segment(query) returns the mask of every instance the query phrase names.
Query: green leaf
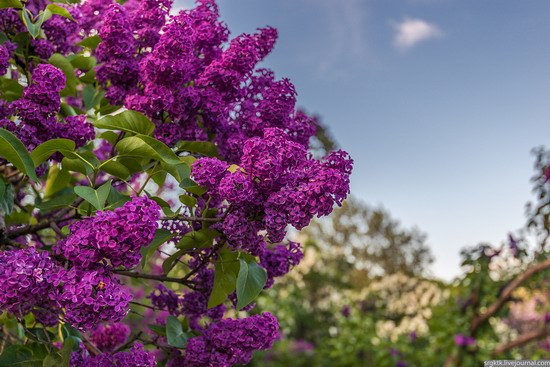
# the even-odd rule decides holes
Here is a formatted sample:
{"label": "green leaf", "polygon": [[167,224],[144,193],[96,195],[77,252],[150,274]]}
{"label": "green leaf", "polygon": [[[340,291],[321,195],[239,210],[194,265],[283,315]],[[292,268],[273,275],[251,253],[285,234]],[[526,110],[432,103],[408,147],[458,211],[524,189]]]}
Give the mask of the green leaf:
{"label": "green leaf", "polygon": [[62,161],[62,166],[64,170],[81,173],[85,175],[91,173],[90,167],[85,164],[82,160],[78,159],[64,158]]}
{"label": "green leaf", "polygon": [[183,180],[186,177],[181,177],[187,172],[182,168],[186,167],[188,172],[190,173],[189,167],[180,161],[177,155],[167,146],[163,143],[147,135],[136,135],[122,139],[116,146],[119,155],[144,158],[148,158],[159,161],[163,164],[163,168],[179,181]]}
{"label": "green leaf", "polygon": [[175,316],[169,315],[166,321],[166,335],[168,344],[174,347],[179,348],[184,348],[190,336],[184,331],[181,323]]}
{"label": "green leaf", "polygon": [[208,302],[208,308],[216,307],[227,299],[228,295],[234,292],[236,288],[237,277],[240,269],[240,263],[237,258],[238,252],[222,251],[216,261],[215,268],[213,289]]}
{"label": "green leaf", "polygon": [[73,94],[73,96],[76,92],[76,87],[78,80],[75,74],[74,68],[70,62],[62,55],[58,53],[54,53],[48,61],[52,65],[57,67],[62,70],[66,78],[66,85],[62,92],[62,95]]}
{"label": "green leaf", "polygon": [[200,186],[192,180],[188,178],[184,178],[180,183],[179,186],[188,192],[196,195],[199,196],[203,195],[207,190],[207,189]]}
{"label": "green leaf", "polygon": [[240,263],[240,268],[237,280],[236,291],[237,289],[237,310],[240,310],[252,302],[259,294],[263,289],[267,280],[267,274],[265,270],[259,266],[255,261],[247,262],[243,259],[239,259]]}
{"label": "green leaf", "polygon": [[21,9],[23,7],[22,3],[18,0],[0,0],[0,9],[13,8]]}
{"label": "green leaf", "polygon": [[110,160],[101,164],[99,168],[105,172],[110,174],[113,176],[126,180],[131,174],[127,167],[118,161]]}
{"label": "green leaf", "polygon": [[203,155],[213,157],[219,157],[217,146],[211,142],[189,141],[180,141],[177,145],[179,151],[184,151],[202,154]]}
{"label": "green leaf", "polygon": [[56,14],[73,21],[76,22],[68,10],[58,5],[54,4],[47,4],[46,9],[50,11],[52,14]]}
{"label": "green leaf", "polygon": [[112,186],[107,199],[108,204],[109,203],[110,203],[109,208],[110,209],[116,208],[121,206],[126,202],[131,200],[131,197],[122,194],[113,187]]}
{"label": "green leaf", "polygon": [[211,246],[213,244],[213,240],[221,234],[218,231],[206,228],[202,228],[201,230],[197,231],[193,231],[186,234],[182,238],[176,245],[177,248],[182,250],[187,251],[194,249],[206,248]]}
{"label": "green leaf", "polygon": [[11,163],[23,173],[30,177],[32,180],[37,181],[38,179],[35,172],[35,166],[31,157],[31,156],[21,141],[10,132],[4,129],[0,129],[0,157],[4,158]]}
{"label": "green leaf", "polygon": [[18,345],[10,345],[5,348],[3,352],[0,356],[0,367],[25,366],[32,360],[33,356],[32,352],[29,348]]}
{"label": "green leaf", "polygon": [[77,55],[77,56],[71,59],[70,61],[74,68],[76,68],[85,71],[91,70],[97,64],[97,60],[95,57],[91,56]]}
{"label": "green leaf", "polygon": [[96,35],[88,37],[76,44],[88,48],[95,49],[101,41],[101,39],[99,35]]}
{"label": "green leaf", "polygon": [[166,336],[166,327],[161,325],[152,324],[148,324],[147,327],[151,330],[157,334],[162,336]]}
{"label": "green leaf", "polygon": [[85,186],[78,186],[74,188],[74,192],[93,206],[98,210],[103,210],[106,201],[110,191],[111,187],[111,182],[107,182],[101,186],[96,190],[91,187]]}
{"label": "green leaf", "polygon": [[135,135],[137,136],[128,137],[123,139],[117,144],[116,148],[120,155],[138,157],[146,157],[172,165],[182,164],[176,154],[167,146],[163,143],[151,137],[144,135]]}
{"label": "green leaf", "polygon": [[173,267],[174,263],[186,252],[182,250],[178,250],[173,254],[168,257],[163,263],[162,266],[164,274],[166,275],[170,272]]}
{"label": "green leaf", "polygon": [[4,78],[0,78],[0,92],[3,99],[9,102],[19,99],[22,95],[24,89],[22,85],[19,84],[17,80]]}
{"label": "green leaf", "polygon": [[23,22],[29,33],[32,37],[36,39],[38,36],[40,32],[40,27],[33,23],[31,19],[31,15],[29,13],[28,9],[24,8],[22,12],[22,18]]}
{"label": "green leaf", "polygon": [[43,367],[57,367],[63,364],[63,360],[62,356],[59,353],[53,352],[51,354],[47,355],[43,361]]}
{"label": "green leaf", "polygon": [[190,208],[192,208],[196,205],[197,201],[198,200],[194,197],[187,195],[180,195],[179,198],[181,203]]}
{"label": "green leaf", "polygon": [[3,188],[3,192],[0,196],[0,209],[3,211],[4,215],[10,215],[13,209],[15,196],[15,192],[13,187],[11,184],[7,184],[0,178],[0,184]]}
{"label": "green leaf", "polygon": [[64,193],[49,200],[36,204],[36,208],[43,212],[47,212],[56,209],[61,208],[65,208],[73,204],[77,196],[71,191],[67,191],[69,192]]}
{"label": "green leaf", "polygon": [[128,110],[115,115],[107,116],[95,122],[94,125],[96,128],[112,130],[117,130],[136,134],[151,135],[154,130],[155,126],[146,116],[136,111]]}
{"label": "green leaf", "polygon": [[60,352],[62,359],[62,361],[60,365],[62,367],[69,367],[70,365],[70,357],[75,347],[78,347],[79,343],[79,339],[74,336],[70,336],[64,340],[63,346]]}
{"label": "green leaf", "polygon": [[68,170],[59,169],[58,165],[52,165],[49,170],[48,177],[46,181],[44,190],[45,192],[45,198],[53,197],[53,195],[67,187],[72,178],[72,176]]}
{"label": "green leaf", "polygon": [[154,254],[154,253],[160,246],[174,237],[176,236],[168,230],[160,228],[156,230],[154,237],[151,243],[147,246],[141,248],[140,252],[142,256],[141,265],[144,268],[147,263],[147,261],[150,256]]}
{"label": "green leaf", "polygon": [[57,138],[44,142],[34,149],[30,155],[35,166],[37,167],[48,159],[52,155],[56,152],[59,152],[66,156],[72,157],[71,153],[75,150],[75,142],[69,139]]}

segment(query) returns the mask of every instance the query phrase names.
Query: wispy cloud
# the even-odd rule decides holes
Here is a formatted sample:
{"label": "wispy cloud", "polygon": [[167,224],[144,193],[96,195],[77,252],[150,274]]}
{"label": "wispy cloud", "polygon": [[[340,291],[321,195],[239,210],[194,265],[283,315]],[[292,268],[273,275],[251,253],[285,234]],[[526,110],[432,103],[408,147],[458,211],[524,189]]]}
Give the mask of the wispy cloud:
{"label": "wispy cloud", "polygon": [[443,37],[444,34],[437,25],[433,24],[421,19],[415,19],[407,18],[400,22],[391,24],[395,28],[394,45],[401,50],[407,50],[422,42],[432,39]]}
{"label": "wispy cloud", "polygon": [[316,8],[320,16],[319,23],[325,26],[319,29],[319,38],[324,44],[317,46],[316,53],[309,49],[307,51],[312,59],[315,56],[318,74],[323,76],[323,78],[338,79],[345,77],[349,74],[349,62],[354,61],[363,62],[367,54],[366,25],[367,9],[365,0],[306,0],[312,8]]}

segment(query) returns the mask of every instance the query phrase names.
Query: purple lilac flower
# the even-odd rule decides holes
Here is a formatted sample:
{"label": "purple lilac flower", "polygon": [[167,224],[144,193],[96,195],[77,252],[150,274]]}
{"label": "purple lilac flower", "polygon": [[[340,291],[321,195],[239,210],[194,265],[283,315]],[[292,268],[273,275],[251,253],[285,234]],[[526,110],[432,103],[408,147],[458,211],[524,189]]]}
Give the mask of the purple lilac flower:
{"label": "purple lilac flower", "polygon": [[[130,9],[130,19],[136,34],[138,47],[144,49],[150,47],[154,47],[160,37],[160,30],[165,23],[170,10],[172,6],[172,0],[141,0],[135,5],[135,9]],[[132,5],[131,0],[124,5],[127,8]]]}
{"label": "purple lilac flower", "polygon": [[126,324],[120,323],[114,323],[110,324],[104,324],[99,326],[91,332],[90,339],[94,345],[104,352],[111,352],[115,350],[115,348],[125,343],[128,338],[130,334],[130,328]]}
{"label": "purple lilac flower", "polygon": [[265,241],[258,233],[265,229],[271,241],[278,242],[283,240],[288,225],[301,229],[309,224],[313,217],[327,215],[332,211],[334,204],[340,205],[349,192],[349,179],[353,162],[347,153],[340,151],[333,152],[321,160],[315,160],[307,152],[305,147],[290,139],[287,133],[278,128],[269,128],[264,130],[264,138],[254,137],[244,142],[243,153],[239,165],[242,170],[232,173],[224,169],[228,164],[215,158],[202,158],[193,163],[192,174],[195,181],[206,188],[211,196],[227,200],[232,206],[233,210],[225,216],[221,228],[229,241],[228,243],[235,248],[243,248],[255,255],[260,255],[265,247]]}
{"label": "purple lilac flower", "polygon": [[349,318],[351,314],[351,307],[349,305],[344,305],[340,311],[343,317],[344,316],[345,318]]}
{"label": "purple lilac flower", "polygon": [[71,268],[67,274],[62,292],[59,296],[59,300],[65,309],[65,321],[75,327],[87,330],[94,328],[101,322],[118,322],[126,315],[129,310],[128,305],[132,298],[130,291],[127,287],[123,286],[120,282],[107,268],[100,266],[96,266],[95,269],[87,270],[83,270],[76,268]]}
{"label": "purple lilac flower", "polygon": [[32,75],[31,84],[25,88],[22,98],[11,103],[10,108],[19,118],[18,124],[12,123],[2,124],[15,134],[25,144],[28,149],[32,150],[42,143],[53,138],[62,137],[75,141],[77,147],[81,147],[95,136],[92,124],[87,121],[85,115],[67,117],[65,124],[58,122],[56,116],[60,109],[60,103],[59,92],[64,88],[66,79],[61,70],[49,64],[39,64],[34,70]]}
{"label": "purple lilac flower", "polygon": [[89,268],[104,259],[108,259],[113,266],[123,266],[127,268],[131,268],[137,265],[141,258],[140,249],[149,244],[154,235],[160,215],[160,207],[153,201],[145,197],[134,197],[131,201],[127,202],[121,207],[112,211],[98,212],[95,217],[87,218],[70,225],[70,235],[58,243],[55,249],[56,253],[60,254],[82,268]]}
{"label": "purple lilac flower", "polygon": [[131,23],[124,7],[118,4],[111,4],[108,9],[103,18],[103,23],[99,31],[99,34],[102,40],[96,50],[96,55],[98,60],[101,64],[96,68],[97,79],[106,90],[106,98],[113,104],[121,104],[128,93],[134,89],[138,80],[138,64],[134,57],[136,50],[136,45],[132,30]]}
{"label": "purple lilac flower", "polygon": [[290,271],[291,267],[298,265],[303,257],[303,255],[300,244],[295,242],[290,241],[288,247],[284,245],[277,245],[272,248],[265,251],[260,255],[260,263],[267,271],[268,279],[265,287],[268,288],[272,286],[275,277],[279,277],[285,275]]}
{"label": "purple lilac flower", "polygon": [[70,366],[75,367],[154,367],[156,364],[154,356],[149,352],[144,349],[142,344],[136,343],[128,352],[118,352],[113,354],[105,353],[95,356],[90,356],[83,346],[79,352],[73,352],[70,359]]}
{"label": "purple lilac flower", "polygon": [[0,45],[0,76],[6,74],[10,64],[9,65],[10,54],[8,50],[4,47]]}
{"label": "purple lilac flower", "polygon": [[462,334],[458,334],[454,336],[454,341],[457,346],[465,347],[473,345],[477,342],[476,341],[473,337]]}
{"label": "purple lilac flower", "polygon": [[114,1],[112,0],[88,0],[78,4],[81,15],[81,17],[79,20],[79,26],[83,29],[85,33],[91,33],[92,29],[98,31],[101,27],[103,23],[104,15],[108,8]]}
{"label": "purple lilac flower", "polygon": [[185,365],[191,367],[207,366],[228,367],[238,363],[245,364],[249,362],[252,356],[252,351],[269,349],[278,336],[278,321],[274,316],[267,312],[265,313],[241,319],[225,319],[213,324],[200,336],[189,339],[187,345],[185,352]]}
{"label": "purple lilac flower", "polygon": [[75,21],[66,18],[55,14],[43,24],[42,28],[47,39],[52,45],[54,52],[62,54],[66,54],[70,52],[76,52],[79,47],[74,45],[80,41],[79,32],[80,30],[79,21],[81,14],[77,6],[72,6],[64,4],[59,4],[59,6],[64,7],[71,15]]}
{"label": "purple lilac flower", "polygon": [[[2,288],[0,292],[0,309],[5,310],[20,317],[31,311],[36,312],[37,319],[48,326],[57,324],[59,311],[54,295],[55,289],[63,279],[64,269],[52,259],[46,251],[39,251],[34,248],[25,249],[0,252],[0,283]],[[42,308],[42,312],[38,312],[37,306]]]}
{"label": "purple lilac flower", "polygon": [[4,32],[8,34],[16,34],[25,31],[25,26],[19,17],[17,9],[11,8],[5,9],[0,9],[0,32]]}
{"label": "purple lilac flower", "polygon": [[315,347],[313,344],[307,341],[299,339],[300,340],[295,340],[292,344],[292,351],[297,354],[302,353],[308,353],[313,351]]}

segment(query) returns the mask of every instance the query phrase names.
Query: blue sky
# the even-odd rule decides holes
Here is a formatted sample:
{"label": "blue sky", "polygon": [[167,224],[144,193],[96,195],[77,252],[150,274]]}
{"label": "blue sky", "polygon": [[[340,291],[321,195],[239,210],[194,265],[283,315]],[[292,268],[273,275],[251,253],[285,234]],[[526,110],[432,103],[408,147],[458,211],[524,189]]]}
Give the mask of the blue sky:
{"label": "blue sky", "polygon": [[550,1],[539,0],[219,0],[222,19],[229,25],[233,36],[267,25],[277,27],[281,35],[274,51],[264,62],[280,77],[289,77],[296,86],[300,105],[322,117],[342,147],[349,151],[355,160],[352,189],[354,195],[373,205],[382,205],[406,226],[417,226],[426,233],[437,261],[432,268],[434,275],[448,279],[459,273],[459,252],[462,247],[485,241],[497,244],[504,240],[508,232],[524,225],[524,204],[532,198],[529,184],[533,160],[530,149],[548,143],[550,130]]}

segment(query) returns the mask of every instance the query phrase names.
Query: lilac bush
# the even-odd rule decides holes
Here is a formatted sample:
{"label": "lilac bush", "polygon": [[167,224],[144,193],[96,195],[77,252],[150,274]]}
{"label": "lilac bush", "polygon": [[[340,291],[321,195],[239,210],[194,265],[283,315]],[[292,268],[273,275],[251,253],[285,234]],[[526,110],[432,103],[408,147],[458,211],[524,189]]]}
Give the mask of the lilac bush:
{"label": "lilac bush", "polygon": [[317,129],[317,121],[296,108],[296,91],[289,79],[277,79],[272,71],[257,66],[274,49],[278,31],[271,27],[259,28],[255,33],[230,36],[228,26],[220,20],[217,4],[212,0],[198,0],[194,8],[171,14],[172,0],[88,1],[66,4],[42,0],[10,1],[0,9],[0,306],[4,313],[0,321],[8,336],[0,347],[2,362],[23,365],[40,359],[47,365],[140,367],[145,366],[231,366],[250,362],[255,351],[268,350],[281,335],[276,315],[255,309],[255,298],[299,263],[303,256],[300,244],[286,239],[289,226],[301,230],[315,217],[326,216],[347,197],[353,161],[345,151],[335,151],[320,159],[314,158],[309,143]]}

